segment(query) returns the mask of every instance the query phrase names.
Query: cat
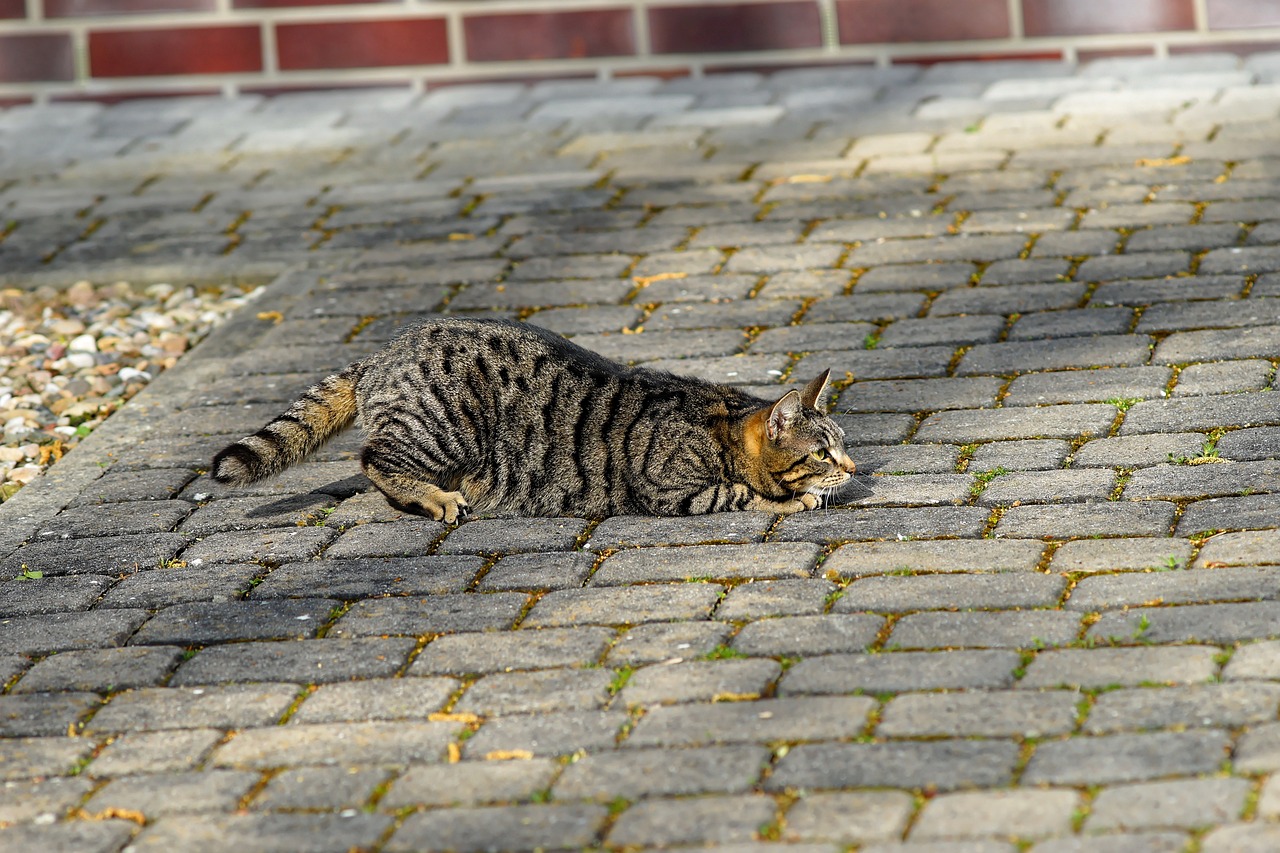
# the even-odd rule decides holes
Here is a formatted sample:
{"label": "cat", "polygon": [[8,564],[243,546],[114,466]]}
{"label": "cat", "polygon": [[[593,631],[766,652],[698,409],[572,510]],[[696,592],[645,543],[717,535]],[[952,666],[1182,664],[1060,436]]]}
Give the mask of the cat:
{"label": "cat", "polygon": [[245,485],[271,476],[306,457],[358,417],[367,436],[360,459],[365,474],[395,508],[451,523],[469,511],[596,518],[620,514],[683,515],[754,509],[783,514],[817,508],[849,481],[856,467],[844,450],[842,429],[824,413],[830,371],[770,402],[728,386],[614,362],[539,327],[510,321],[447,318],[427,321],[401,334],[383,349],[322,380],[259,431],[226,447],[212,461],[212,477],[222,484]]}

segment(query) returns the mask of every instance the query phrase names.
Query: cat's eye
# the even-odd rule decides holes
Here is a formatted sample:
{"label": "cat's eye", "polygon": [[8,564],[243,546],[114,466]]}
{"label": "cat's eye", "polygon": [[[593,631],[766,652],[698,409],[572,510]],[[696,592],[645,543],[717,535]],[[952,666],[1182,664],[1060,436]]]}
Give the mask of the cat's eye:
{"label": "cat's eye", "polygon": [[811,452],[811,457],[817,461],[827,461],[829,457],[829,452],[825,449],[819,449]]}

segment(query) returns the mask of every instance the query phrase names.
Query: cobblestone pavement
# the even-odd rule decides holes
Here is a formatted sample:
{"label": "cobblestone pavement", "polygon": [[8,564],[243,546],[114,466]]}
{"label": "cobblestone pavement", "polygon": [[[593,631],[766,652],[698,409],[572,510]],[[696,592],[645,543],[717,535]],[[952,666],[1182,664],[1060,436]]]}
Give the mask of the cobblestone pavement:
{"label": "cobblestone pavement", "polygon": [[[371,91],[215,101],[182,99],[0,111],[0,269],[6,286],[94,279],[272,281],[268,290],[0,511],[0,850],[375,851],[720,846],[722,850],[1204,853],[1280,850],[1280,506],[1280,407],[1273,386],[1280,336],[1280,58],[1203,55],[1167,61],[1106,60],[1081,68],[1013,63],[448,88],[422,96]],[[358,473],[354,433],[274,481],[230,492],[202,474],[212,451],[265,421],[306,384],[377,346],[413,317],[437,311],[523,317],[613,357],[776,391],[829,365],[841,380],[835,406],[871,497],[781,519],[755,512],[684,519],[478,519],[453,527],[396,514]]]}

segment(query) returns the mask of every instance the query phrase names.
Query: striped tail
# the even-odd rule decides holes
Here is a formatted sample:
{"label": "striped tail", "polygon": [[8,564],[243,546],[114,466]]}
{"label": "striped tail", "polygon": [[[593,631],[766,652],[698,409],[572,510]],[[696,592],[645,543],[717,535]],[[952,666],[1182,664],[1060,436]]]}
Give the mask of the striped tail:
{"label": "striped tail", "polygon": [[217,454],[212,461],[212,478],[221,483],[239,486],[250,484],[274,475],[300,461],[323,445],[327,440],[350,425],[356,417],[356,375],[351,367],[342,373],[330,376],[308,390],[284,412],[255,433],[232,444]]}

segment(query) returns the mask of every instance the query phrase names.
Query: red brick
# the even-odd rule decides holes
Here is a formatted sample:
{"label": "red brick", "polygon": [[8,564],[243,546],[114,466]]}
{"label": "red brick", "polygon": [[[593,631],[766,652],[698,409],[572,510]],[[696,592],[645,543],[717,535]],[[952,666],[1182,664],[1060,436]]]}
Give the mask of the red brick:
{"label": "red brick", "polygon": [[744,51],[820,47],[822,43],[820,17],[816,3],[806,2],[773,2],[745,5],[656,7],[649,10],[649,24],[652,52],[658,54]]}
{"label": "red brick", "polygon": [[836,7],[840,41],[846,44],[943,41],[1004,38],[1011,34],[1006,0],[968,0],[964,3],[953,0],[837,0]]}
{"label": "red brick", "polygon": [[1059,0],[1022,0],[1025,35],[1030,36],[1049,36],[1157,32],[1194,29],[1195,24],[1192,0],[1074,0],[1065,4]]}
{"label": "red brick", "polygon": [[300,7],[347,5],[361,5],[385,3],[398,3],[398,0],[232,0],[232,6],[237,9],[291,8]]}
{"label": "red brick", "polygon": [[66,81],[73,80],[75,75],[74,53],[70,35],[62,33],[0,35],[0,83],[20,83]]}
{"label": "red brick", "polygon": [[1224,29],[1280,26],[1280,5],[1273,0],[1207,0],[1207,21],[1210,29]]}
{"label": "red brick", "polygon": [[326,69],[428,65],[447,63],[450,59],[445,19],[437,18],[408,19],[318,23],[279,24],[276,31],[279,62],[281,70]]}
{"label": "red brick", "polygon": [[25,0],[0,0],[0,19],[20,19],[26,16]]}
{"label": "red brick", "polygon": [[90,32],[88,44],[91,76],[104,78],[119,77],[250,72],[262,70],[260,32],[256,26],[220,26],[195,28],[165,28]]}
{"label": "red brick", "polygon": [[158,12],[196,12],[216,10],[217,5],[216,0],[44,0],[44,15],[48,18],[57,18],[124,15]]}
{"label": "red brick", "polygon": [[534,60],[632,55],[635,51],[632,14],[627,9],[520,14],[469,15],[463,20],[464,34],[468,60],[478,62]]}

